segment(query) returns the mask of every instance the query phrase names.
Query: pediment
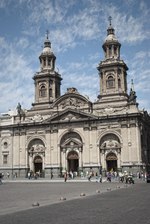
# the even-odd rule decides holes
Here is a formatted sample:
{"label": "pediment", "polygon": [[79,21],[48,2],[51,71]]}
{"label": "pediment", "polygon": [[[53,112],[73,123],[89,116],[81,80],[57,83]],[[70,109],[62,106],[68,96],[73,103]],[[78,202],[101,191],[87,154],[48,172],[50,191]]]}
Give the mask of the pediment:
{"label": "pediment", "polygon": [[88,120],[92,118],[95,118],[96,120],[97,117],[93,115],[77,110],[70,109],[66,109],[66,110],[59,112],[53,116],[49,118],[44,121],[43,120],[44,124],[46,121],[46,123],[60,121],[66,121],[67,123],[67,121],[71,122],[69,121],[82,120]]}
{"label": "pediment", "polygon": [[78,93],[74,92],[70,93],[72,92],[67,92],[67,93],[63,95],[56,100],[52,106],[53,109],[58,108],[60,109],[58,110],[64,110],[68,108],[77,109],[86,108],[90,108],[92,103],[90,102],[88,98],[83,96]]}
{"label": "pediment", "polygon": [[66,148],[70,147],[68,148],[73,147],[71,148],[77,147],[81,147],[82,146],[81,142],[77,139],[70,138],[66,140],[61,146],[63,149],[64,147]]}

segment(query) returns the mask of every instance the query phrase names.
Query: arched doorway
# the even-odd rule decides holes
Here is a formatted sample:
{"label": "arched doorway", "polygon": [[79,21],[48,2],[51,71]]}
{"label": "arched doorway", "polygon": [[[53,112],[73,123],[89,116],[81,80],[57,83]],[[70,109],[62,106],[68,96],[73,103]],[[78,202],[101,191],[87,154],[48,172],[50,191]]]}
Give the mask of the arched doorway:
{"label": "arched doorway", "polygon": [[107,171],[118,171],[119,168],[120,170],[121,158],[121,137],[115,133],[107,133],[101,137],[100,142],[100,151],[101,155],[100,156],[102,167],[103,172],[105,173]]}
{"label": "arched doorway", "polygon": [[68,167],[68,171],[77,172],[78,172],[79,166],[79,157],[77,153],[78,152],[72,151],[70,152],[69,152],[67,157]]}
{"label": "arched doorway", "polygon": [[60,165],[62,168],[62,170],[66,170],[67,168],[67,171],[78,172],[81,168],[82,170],[82,154],[83,144],[81,136],[78,133],[74,132],[68,132],[64,135],[63,135],[60,141],[60,150],[61,148],[60,155]]}
{"label": "arched doorway", "polygon": [[34,173],[40,173],[41,175],[42,171],[42,162],[43,164],[42,159],[40,156],[36,156],[34,159]]}
{"label": "arched doorway", "polygon": [[29,170],[33,171],[35,173],[40,171],[40,173],[44,170],[44,166],[45,152],[45,145],[43,141],[41,139],[35,138],[36,139],[32,139],[29,143],[28,148],[28,158]]}
{"label": "arched doorway", "polygon": [[114,171],[115,172],[116,171],[117,173],[117,156],[113,153],[109,153],[106,158],[107,167],[107,171]]}

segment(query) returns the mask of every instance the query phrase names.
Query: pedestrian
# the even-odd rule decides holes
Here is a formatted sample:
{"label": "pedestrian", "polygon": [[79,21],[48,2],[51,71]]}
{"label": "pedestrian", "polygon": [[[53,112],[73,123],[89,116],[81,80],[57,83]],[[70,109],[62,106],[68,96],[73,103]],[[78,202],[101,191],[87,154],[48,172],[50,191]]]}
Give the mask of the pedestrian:
{"label": "pedestrian", "polygon": [[71,179],[73,179],[74,178],[73,173],[71,170],[69,174]]}
{"label": "pedestrian", "polygon": [[91,181],[92,175],[91,173],[88,177],[88,180]]}
{"label": "pedestrian", "polygon": [[28,179],[32,178],[31,177],[31,172],[29,170],[28,175]]}
{"label": "pedestrian", "polygon": [[64,182],[68,181],[67,180],[67,172],[65,172],[64,175]]}
{"label": "pedestrian", "polygon": [[2,180],[3,176],[1,172],[0,174],[0,186],[2,184]]}
{"label": "pedestrian", "polygon": [[102,174],[99,174],[99,182],[102,183]]}
{"label": "pedestrian", "polygon": [[98,175],[97,171],[95,175],[96,179],[96,182],[98,182]]}
{"label": "pedestrian", "polygon": [[53,179],[53,172],[51,170],[51,179]]}
{"label": "pedestrian", "polygon": [[10,175],[9,171],[8,173],[7,171],[7,177],[9,180]]}
{"label": "pedestrian", "polygon": [[107,181],[111,182],[111,172],[108,172],[107,177]]}

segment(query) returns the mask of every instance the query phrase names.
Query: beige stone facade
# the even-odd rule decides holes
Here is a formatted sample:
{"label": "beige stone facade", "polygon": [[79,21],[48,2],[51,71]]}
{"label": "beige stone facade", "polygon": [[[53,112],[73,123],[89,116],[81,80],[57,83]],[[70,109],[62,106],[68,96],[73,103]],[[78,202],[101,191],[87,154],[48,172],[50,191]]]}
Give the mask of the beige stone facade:
{"label": "beige stone facade", "polygon": [[16,113],[6,114],[0,117],[0,172],[9,172],[13,175],[22,176],[26,176],[29,171],[39,172],[44,176],[50,176],[52,171],[56,175],[61,175],[65,170],[80,173],[90,171],[105,173],[107,171],[130,171],[134,173],[147,170],[150,163],[150,117],[146,111],[139,111],[136,99],[136,94],[132,85],[129,95],[127,91],[127,72],[128,68],[124,61],[120,58],[120,51],[121,45],[115,35],[114,27],[110,24],[107,30],[107,36],[103,45],[104,56],[104,60],[100,62],[97,68],[99,73],[100,87],[100,94],[96,102],[92,102],[87,98],[81,95],[76,88],[68,88],[66,93],[62,96],[60,89],[62,79],[60,74],[55,71],[55,62],[56,58],[51,49],[51,44],[47,36],[44,44],[44,48],[39,58],[41,66],[41,70],[34,75],[35,91],[35,101],[30,110],[23,111],[20,104],[18,104]]}

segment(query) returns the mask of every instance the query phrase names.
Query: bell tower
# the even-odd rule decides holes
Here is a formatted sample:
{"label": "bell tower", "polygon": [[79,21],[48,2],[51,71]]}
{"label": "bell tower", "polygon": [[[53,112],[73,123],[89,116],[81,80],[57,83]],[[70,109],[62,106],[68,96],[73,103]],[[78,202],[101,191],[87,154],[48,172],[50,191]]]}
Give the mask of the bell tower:
{"label": "bell tower", "polygon": [[52,104],[60,95],[60,91],[61,81],[62,79],[59,73],[55,71],[55,63],[56,57],[52,51],[51,47],[51,43],[48,37],[48,30],[47,33],[46,38],[44,42],[44,47],[42,52],[40,56],[39,55],[40,65],[40,72],[37,72],[34,76],[33,78],[35,86],[35,101],[32,105],[33,107],[32,109],[39,109],[49,108],[50,104]]}
{"label": "bell tower", "polygon": [[100,82],[100,95],[98,96],[99,100],[100,103],[114,104],[114,102],[121,101],[126,103],[128,99],[127,88],[127,72],[128,68],[124,61],[120,59],[120,51],[121,45],[115,35],[115,31],[111,23],[112,18],[110,16],[109,18],[109,26],[107,30],[107,36],[102,46],[104,53],[104,60],[100,62],[97,68],[99,72]]}

